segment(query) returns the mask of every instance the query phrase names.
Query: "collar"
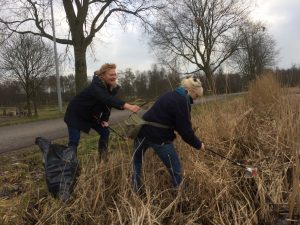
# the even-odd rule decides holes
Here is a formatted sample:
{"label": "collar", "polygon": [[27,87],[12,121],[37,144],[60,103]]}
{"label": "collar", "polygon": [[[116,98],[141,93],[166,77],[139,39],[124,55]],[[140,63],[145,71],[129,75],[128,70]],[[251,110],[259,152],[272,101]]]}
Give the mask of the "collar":
{"label": "collar", "polygon": [[186,98],[187,98],[188,102],[191,104],[193,104],[193,100],[191,96],[189,94],[188,96],[188,91],[182,87],[179,87],[175,89],[175,92],[179,93],[180,95]]}
{"label": "collar", "polygon": [[187,90],[182,87],[177,87],[175,90],[175,92],[179,93],[181,96],[186,97],[187,97],[187,92],[188,94]]}

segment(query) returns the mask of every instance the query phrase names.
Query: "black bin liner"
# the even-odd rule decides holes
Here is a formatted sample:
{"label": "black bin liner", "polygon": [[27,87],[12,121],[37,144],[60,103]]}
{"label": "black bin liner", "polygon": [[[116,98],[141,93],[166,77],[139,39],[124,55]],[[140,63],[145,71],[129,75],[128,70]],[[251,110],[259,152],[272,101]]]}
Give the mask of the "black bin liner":
{"label": "black bin liner", "polygon": [[76,150],[75,148],[53,143],[47,139],[42,137],[37,137],[35,142],[41,150],[43,154],[43,161],[45,170],[46,180],[47,186],[49,191],[55,199],[56,198],[60,199],[64,201],[68,200],[73,191],[77,178],[79,175],[79,166],[76,155]]}

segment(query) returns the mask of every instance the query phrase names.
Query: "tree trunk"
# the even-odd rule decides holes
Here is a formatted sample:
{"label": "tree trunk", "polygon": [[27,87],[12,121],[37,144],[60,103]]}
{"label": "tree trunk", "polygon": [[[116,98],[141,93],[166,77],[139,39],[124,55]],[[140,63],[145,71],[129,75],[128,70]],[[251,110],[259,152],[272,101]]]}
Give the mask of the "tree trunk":
{"label": "tree trunk", "polygon": [[213,75],[211,70],[209,66],[205,68],[204,67],[204,71],[208,82],[208,93],[212,93],[215,94],[216,92],[215,83],[214,85]]}
{"label": "tree trunk", "polygon": [[30,88],[28,84],[24,87],[24,88],[26,96],[27,113],[27,116],[31,117],[32,115],[31,109],[30,98]]}
{"label": "tree trunk", "polygon": [[76,93],[78,93],[87,86],[87,74],[86,55],[86,47],[84,46],[78,46],[78,47],[74,45],[74,49],[75,65],[75,79]]}
{"label": "tree trunk", "polygon": [[33,94],[33,99],[34,113],[35,116],[38,116],[37,104],[36,91],[34,91]]}
{"label": "tree trunk", "polygon": [[27,110],[27,116],[31,117],[32,115],[31,109],[30,98],[28,95],[29,94],[26,94],[26,98]]}

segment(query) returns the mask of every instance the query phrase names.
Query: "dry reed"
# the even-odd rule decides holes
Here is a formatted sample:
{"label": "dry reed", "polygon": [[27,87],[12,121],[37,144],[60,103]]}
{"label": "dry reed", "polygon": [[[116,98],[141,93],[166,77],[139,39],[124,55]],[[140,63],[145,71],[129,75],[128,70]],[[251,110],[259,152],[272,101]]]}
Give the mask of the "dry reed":
{"label": "dry reed", "polygon": [[14,219],[12,224],[83,225],[130,224],[134,225],[145,224],[153,225],[160,224],[238,225],[275,224],[280,220],[280,206],[287,204],[286,210],[290,219],[295,219],[300,210],[299,183],[299,137],[300,113],[299,96],[283,91],[277,81],[271,74],[266,74],[252,84],[245,99],[240,98],[227,102],[209,103],[193,110],[193,124],[198,128],[197,133],[207,146],[230,158],[244,160],[247,164],[258,167],[258,176],[253,178],[244,178],[242,169],[225,160],[208,153],[200,153],[190,147],[179,138],[175,141],[184,169],[184,181],[179,190],[172,190],[168,173],[156,155],[151,151],[147,152],[143,169],[144,195],[139,196],[131,190],[131,144],[114,140],[114,144],[120,149],[111,152],[108,163],[99,164],[96,159],[96,155],[92,153],[81,158],[82,170],[71,201],[65,204],[48,197],[46,192],[39,195],[37,190],[31,190],[27,195],[27,206],[19,206],[20,217]]}

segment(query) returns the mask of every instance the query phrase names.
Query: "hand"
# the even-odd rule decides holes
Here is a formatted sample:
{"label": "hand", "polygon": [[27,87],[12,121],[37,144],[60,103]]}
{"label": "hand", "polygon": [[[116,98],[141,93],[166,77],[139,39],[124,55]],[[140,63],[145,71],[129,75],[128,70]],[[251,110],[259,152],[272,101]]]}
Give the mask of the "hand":
{"label": "hand", "polygon": [[138,112],[141,108],[140,107],[136,105],[132,105],[127,103],[125,103],[124,108],[130,111],[134,112]]}
{"label": "hand", "polygon": [[192,128],[195,133],[199,128],[198,126],[193,126]]}
{"label": "hand", "polygon": [[200,150],[204,152],[205,150],[205,146],[203,142],[201,145],[201,149]]}
{"label": "hand", "polygon": [[101,121],[101,126],[104,127],[108,127],[109,125],[110,124],[106,121]]}
{"label": "hand", "polygon": [[201,146],[198,156],[202,161],[205,157],[205,146],[203,142],[201,145]]}

